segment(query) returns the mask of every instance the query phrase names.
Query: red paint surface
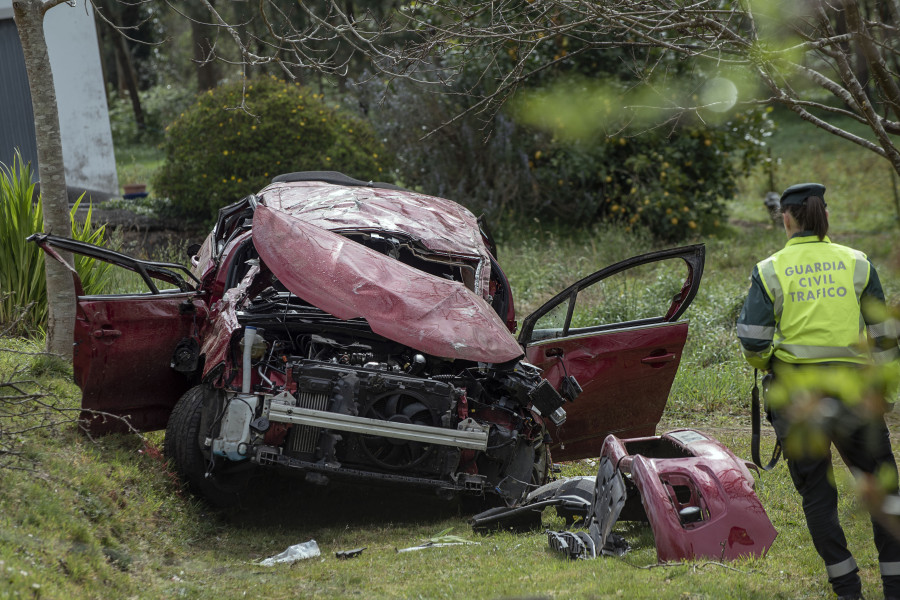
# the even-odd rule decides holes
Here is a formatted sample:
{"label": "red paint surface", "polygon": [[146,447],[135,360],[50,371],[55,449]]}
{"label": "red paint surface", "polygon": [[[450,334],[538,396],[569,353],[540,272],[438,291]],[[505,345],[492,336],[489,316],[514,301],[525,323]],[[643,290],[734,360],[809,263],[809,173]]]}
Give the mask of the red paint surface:
{"label": "red paint surface", "polygon": [[[586,335],[554,339],[533,343],[526,350],[526,360],[544,370],[544,375],[555,387],[566,374],[576,377],[584,390],[574,402],[563,405],[569,417],[560,428],[548,423],[553,442],[551,449],[554,459],[562,461],[599,456],[606,436],[631,437],[653,435],[664,410],[670,388],[676,373],[688,331],[688,322],[654,324],[650,326],[616,329]],[[648,364],[644,359],[673,353],[673,359],[659,364]]]}
{"label": "red paint surface", "polygon": [[490,270],[489,254],[481,235],[477,220],[470,211],[453,201],[405,190],[342,186],[316,181],[273,183],[258,193],[267,206],[323,229],[334,231],[358,231],[393,232],[410,237],[432,252],[450,257],[467,258],[480,263],[477,293],[486,294]]}
{"label": "red paint surface", "polygon": [[425,353],[440,357],[492,363],[506,362],[522,355],[522,350],[501,319],[485,301],[460,283],[430,275],[329,231],[260,205],[255,212],[253,241],[262,260],[289,290],[311,304],[341,319],[364,318],[375,333]]}
{"label": "red paint surface", "polygon": [[[172,407],[189,386],[187,378],[169,366],[178,340],[191,335],[195,315],[181,313],[180,305],[194,297],[194,293],[169,294],[98,297],[80,297],[78,301],[73,362],[75,379],[82,391],[82,408],[89,410],[101,411],[128,418],[132,426],[141,431],[147,431],[165,428]],[[93,415],[90,425],[92,432],[101,433],[128,430],[121,422]],[[206,308],[198,299],[195,303],[197,324],[206,320]]]}
{"label": "red paint surface", "polygon": [[[640,492],[642,505],[653,530],[659,561],[670,561],[703,558],[719,560],[751,556],[764,556],[776,537],[777,533],[754,491],[752,476],[744,463],[722,444],[706,435],[692,430],[681,430],[667,433],[660,438],[648,438],[641,440],[622,440],[610,435],[604,444],[603,455],[607,456],[625,472],[630,472],[632,481]],[[629,455],[625,445],[632,443],[653,449],[653,442],[660,440],[671,444],[660,444],[668,453],[673,448],[682,452],[684,456],[675,458],[655,457],[652,453]],[[703,515],[703,521],[683,524],[677,511],[688,506],[699,506]],[[672,437],[686,434],[697,440],[683,443]],[[673,486],[681,487],[682,499],[678,498]],[[683,492],[690,489],[689,497]]]}

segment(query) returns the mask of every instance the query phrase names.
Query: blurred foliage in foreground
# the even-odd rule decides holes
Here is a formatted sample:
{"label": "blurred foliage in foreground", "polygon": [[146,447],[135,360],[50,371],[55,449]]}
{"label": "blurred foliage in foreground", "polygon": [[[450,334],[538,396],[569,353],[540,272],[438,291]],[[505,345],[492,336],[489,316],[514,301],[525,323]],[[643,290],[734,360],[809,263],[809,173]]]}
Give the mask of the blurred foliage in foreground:
{"label": "blurred foliage in foreground", "polygon": [[[601,65],[579,55],[524,84],[517,100],[489,121],[480,120],[476,100],[489,86],[468,73],[478,58],[448,54],[441,63],[468,62],[451,93],[442,94],[402,81],[392,81],[389,94],[384,94],[381,81],[367,79],[353,88],[351,101],[360,105],[398,159],[397,176],[402,183],[431,194],[452,198],[496,222],[553,221],[572,227],[608,223],[622,226],[628,231],[639,227],[666,241],[677,241],[716,231],[727,219],[727,203],[735,197],[742,174],[764,160],[767,139],[775,128],[768,108],[733,109],[738,89],[729,81],[672,64],[672,71],[685,71],[678,79],[659,83],[660,97],[635,97],[632,89],[639,79],[614,58]],[[703,101],[702,93],[674,99],[667,97],[687,87],[700,91],[712,80],[726,81],[727,107],[697,111],[663,106],[691,106]],[[648,106],[630,106],[641,101]],[[501,63],[505,57],[491,57]]]}

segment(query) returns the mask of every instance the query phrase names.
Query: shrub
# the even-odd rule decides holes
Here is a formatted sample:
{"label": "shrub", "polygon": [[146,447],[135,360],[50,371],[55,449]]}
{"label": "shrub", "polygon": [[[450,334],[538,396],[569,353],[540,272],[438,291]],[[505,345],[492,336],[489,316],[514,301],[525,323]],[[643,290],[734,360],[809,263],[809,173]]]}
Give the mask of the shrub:
{"label": "shrub", "polygon": [[[37,244],[25,241],[29,235],[43,230],[42,204],[40,198],[33,202],[34,189],[30,164],[23,165],[18,154],[10,167],[0,163],[0,324],[17,324],[11,334],[33,333],[45,328],[48,314],[44,260],[44,253]],[[110,265],[82,256],[75,256],[75,266],[87,294],[100,293]],[[106,226],[94,227],[92,223],[92,211],[90,207],[82,224],[76,222],[75,215],[81,201],[80,197],[70,211],[73,239],[96,244],[103,240]]]}
{"label": "shrub", "polygon": [[366,122],[341,112],[326,104],[323,96],[295,84],[267,77],[244,82],[235,82],[205,93],[168,128],[165,143],[165,162],[154,177],[153,186],[158,194],[169,197],[173,216],[198,221],[211,219],[220,207],[261,189],[277,174],[305,170],[337,170],[362,180],[381,180],[387,175],[390,165],[384,148]]}
{"label": "shrub", "polygon": [[762,146],[758,141],[772,126],[765,113],[757,108],[738,113],[721,125],[685,125],[671,131],[645,131],[633,138],[623,135],[562,143],[551,139],[545,148],[535,150],[529,159],[533,174],[539,186],[543,210],[551,215],[583,223],[603,221],[622,223],[628,231],[635,227],[646,227],[658,238],[669,241],[683,240],[697,234],[714,232],[726,219],[726,202],[735,195],[739,179],[753,162],[761,159]]}
{"label": "shrub", "polygon": [[453,121],[462,109],[459,97],[431,93],[404,82],[395,82],[384,102],[377,102],[375,84],[359,85],[360,102],[376,116],[373,122],[396,155],[400,180],[426,193],[452,198],[502,228],[511,223],[522,224],[535,218],[583,228],[599,223],[622,224],[628,229],[645,228],[658,238],[671,242],[710,232],[726,221],[726,202],[732,198],[748,164],[761,157],[762,141],[773,124],[760,108],[742,112],[717,125],[687,123],[675,128],[645,129],[638,134],[624,129],[615,136],[598,135],[584,139],[559,139],[551,132],[526,125],[515,110],[501,112],[487,125],[471,115]]}

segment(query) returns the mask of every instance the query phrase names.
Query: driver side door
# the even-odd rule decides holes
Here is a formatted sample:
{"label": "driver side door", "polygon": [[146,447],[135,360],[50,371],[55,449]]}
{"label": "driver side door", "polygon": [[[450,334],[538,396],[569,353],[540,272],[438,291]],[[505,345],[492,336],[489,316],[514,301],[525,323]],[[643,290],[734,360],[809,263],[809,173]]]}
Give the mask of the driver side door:
{"label": "driver side door", "polygon": [[82,417],[92,433],[102,434],[129,430],[148,431],[165,428],[171,410],[178,399],[189,387],[198,355],[189,355],[198,348],[199,327],[206,320],[208,312],[204,297],[196,291],[196,280],[184,266],[136,259],[105,248],[46,234],[36,234],[28,239],[39,244],[49,258],[58,260],[71,269],[56,251],[65,251],[87,256],[122,268],[113,270],[118,294],[85,295],[76,272],[72,269],[77,295],[76,320],[74,329],[73,368],[75,381],[82,392]]}

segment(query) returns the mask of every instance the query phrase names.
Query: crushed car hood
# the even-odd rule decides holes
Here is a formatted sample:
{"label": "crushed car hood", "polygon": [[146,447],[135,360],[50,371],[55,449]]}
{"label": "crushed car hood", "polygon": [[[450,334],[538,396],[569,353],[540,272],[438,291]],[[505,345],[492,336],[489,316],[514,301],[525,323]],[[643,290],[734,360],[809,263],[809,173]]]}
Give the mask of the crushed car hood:
{"label": "crushed car hood", "polygon": [[330,231],[375,231],[408,235],[428,250],[436,254],[472,260],[479,265],[476,291],[482,293],[486,290],[490,269],[489,253],[480,236],[477,220],[471,212],[454,202],[405,190],[362,187],[349,187],[317,182],[272,183],[259,193],[265,205]]}
{"label": "crushed car hood", "polygon": [[520,357],[524,352],[500,318],[487,303],[460,283],[430,275],[344,237],[275,209],[260,205],[256,210],[253,221],[253,242],[261,258],[286,288],[307,302],[341,319],[364,318],[375,333],[430,355],[446,358],[492,363],[503,363]]}

